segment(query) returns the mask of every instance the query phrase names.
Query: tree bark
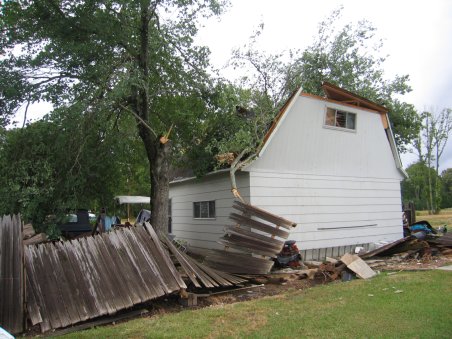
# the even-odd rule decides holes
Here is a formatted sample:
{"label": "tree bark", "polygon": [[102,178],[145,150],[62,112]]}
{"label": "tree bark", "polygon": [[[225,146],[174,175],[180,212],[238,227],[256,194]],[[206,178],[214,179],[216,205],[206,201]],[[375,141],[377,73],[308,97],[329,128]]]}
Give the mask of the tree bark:
{"label": "tree bark", "polygon": [[138,66],[140,70],[142,79],[142,85],[134,87],[135,96],[134,103],[134,108],[139,118],[137,120],[139,135],[143,142],[150,166],[150,179],[151,185],[150,189],[151,205],[151,223],[156,230],[168,234],[168,211],[169,189],[169,162],[171,146],[169,142],[161,142],[159,137],[152,132],[148,124],[150,116],[150,105],[148,92],[149,86],[149,38],[150,40],[149,25],[151,15],[150,0],[141,0],[141,6],[140,29],[140,47],[137,59]]}
{"label": "tree bark", "polygon": [[157,141],[155,156],[157,156],[153,160],[150,172],[151,180],[151,223],[156,230],[165,234],[168,234],[168,212],[169,190],[169,161],[171,153],[171,142],[163,143]]}

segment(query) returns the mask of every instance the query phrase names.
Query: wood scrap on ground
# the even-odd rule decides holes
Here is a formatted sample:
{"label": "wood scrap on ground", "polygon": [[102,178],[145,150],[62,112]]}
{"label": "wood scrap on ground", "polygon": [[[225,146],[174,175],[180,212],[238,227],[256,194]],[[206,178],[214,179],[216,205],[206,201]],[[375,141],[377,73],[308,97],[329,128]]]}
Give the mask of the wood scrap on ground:
{"label": "wood scrap on ground", "polygon": [[349,253],[341,257],[341,261],[351,270],[356,273],[358,277],[364,279],[368,279],[374,277],[377,273],[371,269],[358,255],[349,254]]}

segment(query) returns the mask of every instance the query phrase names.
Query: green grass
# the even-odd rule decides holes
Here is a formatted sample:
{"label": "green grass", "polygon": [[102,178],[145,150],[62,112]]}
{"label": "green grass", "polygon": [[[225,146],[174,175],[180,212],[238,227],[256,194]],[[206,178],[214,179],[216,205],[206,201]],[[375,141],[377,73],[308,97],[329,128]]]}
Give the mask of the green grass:
{"label": "green grass", "polygon": [[447,225],[451,227],[452,227],[452,208],[447,208],[449,209],[445,209],[441,210],[439,214],[430,215],[429,216],[428,211],[416,211],[416,219],[417,221],[426,220],[434,227],[442,226],[446,224]]}
{"label": "green grass", "polygon": [[72,338],[156,338],[173,337],[196,338],[235,338],[239,337],[256,338],[281,337],[364,338],[450,338],[452,331],[452,271],[423,271],[421,272],[402,272],[392,275],[382,274],[370,280],[356,280],[345,283],[338,282],[316,287],[306,290],[290,290],[280,295],[239,303],[223,305],[196,310],[188,310],[178,313],[142,318],[115,325],[106,326],[71,334],[65,337]]}

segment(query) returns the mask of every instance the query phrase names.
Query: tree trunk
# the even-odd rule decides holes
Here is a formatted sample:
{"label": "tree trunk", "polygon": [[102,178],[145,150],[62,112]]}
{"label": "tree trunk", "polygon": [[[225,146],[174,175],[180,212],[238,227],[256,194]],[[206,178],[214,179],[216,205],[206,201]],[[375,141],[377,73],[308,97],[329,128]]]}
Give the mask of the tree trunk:
{"label": "tree trunk", "polygon": [[157,141],[155,157],[152,162],[152,166],[150,171],[151,179],[151,223],[156,230],[165,233],[163,234],[168,234],[168,212],[169,190],[169,162],[171,150],[171,142],[163,143]]}

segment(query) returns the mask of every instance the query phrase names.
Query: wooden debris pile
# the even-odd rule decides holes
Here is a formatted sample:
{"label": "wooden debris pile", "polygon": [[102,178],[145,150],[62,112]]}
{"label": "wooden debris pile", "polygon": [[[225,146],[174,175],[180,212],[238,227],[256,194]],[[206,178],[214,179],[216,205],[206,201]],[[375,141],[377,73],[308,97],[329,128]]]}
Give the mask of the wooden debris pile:
{"label": "wooden debris pile", "polygon": [[444,255],[448,255],[452,254],[452,233],[449,232],[440,237],[429,238],[427,239],[426,240],[430,247],[432,247],[437,248],[439,252],[440,252]]}
{"label": "wooden debris pile", "polygon": [[[355,276],[359,278],[366,279],[373,277],[377,273],[372,269],[384,267],[401,267],[401,262],[418,261],[423,261],[427,267],[432,255],[438,254],[447,255],[452,254],[452,234],[448,234],[441,236],[435,236],[427,237],[424,241],[412,236],[408,236],[386,245],[366,253],[354,254],[346,254],[338,260],[329,258],[322,262],[305,261],[304,265],[311,269],[317,269],[316,277],[323,277],[327,280],[335,280],[341,278],[344,280],[348,280]],[[379,257],[385,259],[378,259]]]}
{"label": "wooden debris pile", "polygon": [[282,249],[284,245],[284,241],[289,235],[289,230],[296,226],[296,223],[270,213],[266,211],[239,201],[235,201],[232,207],[242,213],[231,213],[230,219],[236,222],[236,226],[228,226],[225,230],[225,235],[218,241],[225,246],[225,250],[211,250],[205,258],[205,263],[210,267],[231,273],[242,274],[265,274],[269,272],[274,264],[273,260]]}
{"label": "wooden debris pile", "polygon": [[[228,287],[247,282],[247,280],[209,267],[200,263],[186,254],[175,246],[176,245],[164,235],[161,238],[163,242],[179,264],[193,285],[198,288],[204,287],[208,288],[223,287]],[[151,226],[147,222],[147,227]]]}

